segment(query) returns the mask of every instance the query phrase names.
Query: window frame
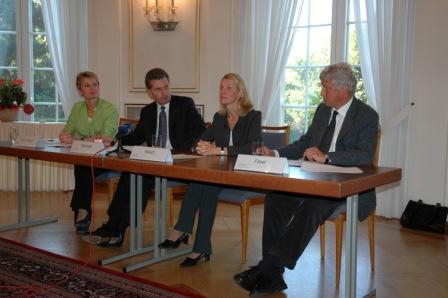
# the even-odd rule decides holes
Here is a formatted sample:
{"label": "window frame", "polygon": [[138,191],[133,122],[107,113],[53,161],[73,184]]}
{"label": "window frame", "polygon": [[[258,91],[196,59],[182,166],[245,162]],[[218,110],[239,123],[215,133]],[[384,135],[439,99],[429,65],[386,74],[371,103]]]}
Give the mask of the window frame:
{"label": "window frame", "polygon": [[[330,64],[340,61],[347,61],[348,57],[348,37],[350,24],[349,19],[349,12],[351,0],[332,0],[331,34],[330,47]],[[285,123],[286,110],[289,108],[301,109],[303,111],[305,124],[303,134],[307,131],[311,122],[307,115],[310,110],[315,110],[316,106],[308,104],[308,88],[309,84],[305,84],[306,88],[304,95],[306,99],[304,104],[286,104],[285,101],[285,92],[284,94],[286,84],[285,75],[287,69],[299,68],[304,69],[309,73],[308,70],[312,68],[323,67],[327,65],[308,65],[310,51],[307,50],[307,58],[305,67],[286,65],[282,81],[282,90],[280,106],[280,118],[281,122]],[[294,25],[293,29],[296,30],[302,28],[308,29],[325,25],[327,24],[309,24],[307,19],[307,25]],[[311,46],[309,42],[310,36],[308,33],[307,40],[307,48]],[[308,5],[309,9],[308,13],[309,15],[312,8]],[[360,65],[352,65],[358,67]],[[304,0],[307,1],[311,2],[311,0]],[[293,128],[290,132],[293,133]]]}
{"label": "window frame", "polygon": [[[59,116],[59,108],[62,108],[62,103],[57,88],[55,88],[54,101],[39,102],[37,103],[33,100],[35,99],[34,80],[35,70],[54,71],[54,67],[34,67],[34,43],[33,45],[34,36],[38,34],[47,35],[46,31],[44,32],[33,32],[32,7],[32,0],[15,0],[16,4],[16,64],[17,78],[20,78],[24,80],[24,89],[28,94],[28,102],[35,106],[55,106],[55,111],[54,118],[51,122],[65,122],[65,119],[61,119]],[[29,116],[25,115],[25,121],[39,121],[44,120],[49,122],[48,119],[36,119],[34,112],[33,114]]]}

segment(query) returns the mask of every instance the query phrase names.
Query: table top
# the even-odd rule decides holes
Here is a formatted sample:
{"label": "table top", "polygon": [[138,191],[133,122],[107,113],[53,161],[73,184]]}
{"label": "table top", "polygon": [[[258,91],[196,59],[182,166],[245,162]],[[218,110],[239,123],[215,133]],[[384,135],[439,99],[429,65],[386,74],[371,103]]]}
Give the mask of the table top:
{"label": "table top", "polygon": [[272,190],[337,198],[343,198],[380,186],[399,181],[401,177],[401,169],[385,167],[361,167],[363,174],[329,173],[318,173],[306,172],[297,167],[290,167],[289,174],[280,175],[241,171],[234,170],[235,157],[219,156],[206,156],[192,159],[176,160],[173,164],[169,164],[136,160],[131,160],[128,153],[122,153],[112,156],[92,156],[70,153],[69,148],[53,147],[48,147],[37,149],[12,146],[6,142],[0,142],[0,155],[11,156],[88,166],[93,165],[94,167],[133,172],[139,174],[148,174],[162,177],[220,184],[230,186],[238,186],[266,190]]}

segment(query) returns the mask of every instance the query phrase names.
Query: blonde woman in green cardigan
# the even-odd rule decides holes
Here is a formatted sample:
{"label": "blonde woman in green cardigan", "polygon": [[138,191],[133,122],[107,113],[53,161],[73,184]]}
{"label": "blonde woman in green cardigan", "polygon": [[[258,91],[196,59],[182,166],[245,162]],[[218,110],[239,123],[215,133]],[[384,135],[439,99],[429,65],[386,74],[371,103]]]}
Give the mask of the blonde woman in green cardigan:
{"label": "blonde woman in green cardigan", "polygon": [[[76,80],[76,85],[79,93],[85,100],[74,104],[67,122],[63,130],[59,136],[60,142],[70,144],[75,140],[80,139],[87,141],[96,141],[101,140],[106,147],[110,146],[117,131],[118,117],[118,112],[115,106],[111,103],[98,97],[100,89],[97,75],[89,70],[78,74]],[[75,187],[70,205],[74,213],[74,221],[77,233],[82,234],[88,232],[91,219],[92,175],[90,167],[80,166],[75,166],[74,170],[75,180]],[[98,176],[106,171],[99,169],[94,169],[94,175]]]}

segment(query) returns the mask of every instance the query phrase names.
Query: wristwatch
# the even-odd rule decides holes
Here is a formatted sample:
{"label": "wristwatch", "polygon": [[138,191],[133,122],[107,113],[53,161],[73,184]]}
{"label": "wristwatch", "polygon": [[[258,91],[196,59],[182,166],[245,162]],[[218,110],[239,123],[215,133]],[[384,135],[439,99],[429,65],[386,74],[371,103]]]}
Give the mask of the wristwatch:
{"label": "wristwatch", "polygon": [[225,153],[224,147],[222,146],[221,145],[219,155],[223,156]]}

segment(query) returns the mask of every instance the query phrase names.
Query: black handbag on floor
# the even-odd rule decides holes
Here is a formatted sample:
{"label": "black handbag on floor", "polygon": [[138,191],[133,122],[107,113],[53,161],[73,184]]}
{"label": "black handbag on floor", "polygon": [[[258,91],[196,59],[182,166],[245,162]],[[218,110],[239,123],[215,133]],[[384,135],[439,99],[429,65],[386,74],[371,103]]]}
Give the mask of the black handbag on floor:
{"label": "black handbag on floor", "polygon": [[438,202],[436,205],[432,205],[426,204],[421,200],[417,202],[410,199],[402,215],[400,220],[400,224],[404,227],[428,231],[440,233],[444,233],[445,226],[448,213],[448,207],[441,206]]}

